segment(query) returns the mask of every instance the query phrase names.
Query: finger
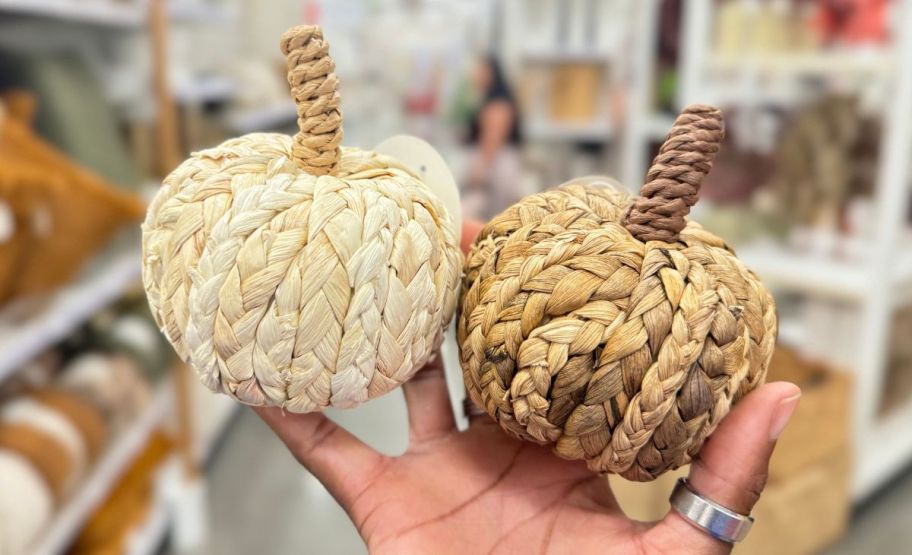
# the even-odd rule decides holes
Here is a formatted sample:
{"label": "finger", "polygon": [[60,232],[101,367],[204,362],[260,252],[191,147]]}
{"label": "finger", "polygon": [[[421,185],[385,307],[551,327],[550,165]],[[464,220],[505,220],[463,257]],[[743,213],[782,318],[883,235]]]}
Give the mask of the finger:
{"label": "finger", "polygon": [[[456,430],[456,425],[452,410],[442,359],[439,352],[434,360],[428,364],[403,385],[408,410],[410,437],[410,445],[414,446],[446,436]],[[467,253],[482,227],[482,223],[472,220],[464,220],[462,224],[461,245],[462,251]]]}
{"label": "finger", "polygon": [[414,446],[441,438],[457,430],[450,401],[443,364],[439,352],[436,357],[404,384],[403,389],[408,410],[410,445]]}
{"label": "finger", "polygon": [[[777,439],[797,406],[801,392],[797,386],[783,381],[765,385],[746,396],[726,417],[706,443],[692,463],[689,479],[692,489],[707,498],[740,514],[748,515],[759,498],[767,479],[769,461]],[[671,528],[708,552],[713,551],[727,553],[731,546],[714,539],[686,522],[678,513],[672,510],[658,526],[649,532],[660,534]]]}
{"label": "finger", "polygon": [[270,426],[299,462],[319,480],[344,508],[348,509],[353,501],[370,483],[388,459],[367,445],[320,413],[295,414],[286,412],[277,407],[253,407],[254,411]]}
{"label": "finger", "polygon": [[461,249],[464,253],[468,253],[473,243],[477,237],[483,226],[483,224],[475,220],[464,220],[462,224],[461,243]]}

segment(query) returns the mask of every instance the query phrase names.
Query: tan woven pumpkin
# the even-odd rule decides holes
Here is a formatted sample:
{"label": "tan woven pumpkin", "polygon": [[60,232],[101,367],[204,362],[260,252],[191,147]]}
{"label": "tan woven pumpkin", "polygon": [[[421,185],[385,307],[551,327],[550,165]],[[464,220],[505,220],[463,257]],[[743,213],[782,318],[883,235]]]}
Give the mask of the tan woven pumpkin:
{"label": "tan woven pumpkin", "polygon": [[278,134],[252,134],[193,155],[170,175],[151,206],[143,227],[144,283],[153,314],[168,339],[211,390],[224,392],[249,405],[281,406],[294,413],[350,406],[383,394],[410,378],[432,355],[455,308],[461,261],[455,225],[440,200],[409,169],[390,157],[353,149],[340,149],[342,119],[333,62],[320,28],[302,25],[287,32],[280,43],[288,61],[288,78],[298,110],[300,132],[294,138]]}
{"label": "tan woven pumpkin", "polygon": [[481,232],[466,260],[458,334],[464,378],[471,399],[513,436],[552,446],[558,455],[570,459],[585,459],[592,470],[644,481],[688,462],[736,401],[763,382],[777,332],[775,309],[771,295],[722,240],[685,219],[723,138],[721,112],[708,106],[691,106],[678,118],[650,171],[637,199],[617,189],[579,183],[527,197],[492,220]]}

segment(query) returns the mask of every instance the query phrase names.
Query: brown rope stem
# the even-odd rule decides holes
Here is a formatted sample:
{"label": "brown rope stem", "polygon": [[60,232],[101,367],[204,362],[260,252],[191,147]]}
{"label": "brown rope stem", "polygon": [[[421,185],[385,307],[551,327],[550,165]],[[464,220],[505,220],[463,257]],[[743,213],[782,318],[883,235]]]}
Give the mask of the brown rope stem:
{"label": "brown rope stem", "polygon": [[710,170],[724,136],[724,127],[721,111],[714,107],[705,105],[690,105],[679,115],[648,172],[645,183],[630,209],[624,225],[632,235],[643,242],[655,240],[669,242],[676,241],[679,233],[686,225],[685,218],[697,200],[701,183]]}
{"label": "brown rope stem", "polygon": [[304,25],[295,27],[286,32],[281,39],[281,50],[286,57],[288,70],[287,77],[297,108],[299,131],[295,137],[293,154],[296,165],[304,171],[316,176],[335,173],[340,157],[340,145],[343,135],[338,80],[334,72],[335,64],[328,52],[329,47],[319,26]]}

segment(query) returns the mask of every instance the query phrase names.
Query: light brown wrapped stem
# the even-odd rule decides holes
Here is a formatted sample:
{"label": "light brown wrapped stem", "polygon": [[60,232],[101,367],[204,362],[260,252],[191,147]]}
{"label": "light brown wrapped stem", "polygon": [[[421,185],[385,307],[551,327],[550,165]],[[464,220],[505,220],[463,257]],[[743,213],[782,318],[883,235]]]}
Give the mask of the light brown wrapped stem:
{"label": "light brown wrapped stem", "polygon": [[714,107],[705,105],[690,105],[679,115],[648,172],[646,181],[626,218],[625,226],[633,236],[644,242],[652,240],[674,242],[686,224],[685,218],[698,199],[699,190],[703,180],[710,171],[724,136],[724,128],[721,111]]}
{"label": "light brown wrapped stem", "polygon": [[328,52],[329,47],[319,26],[304,25],[292,28],[281,37],[281,49],[287,60],[288,73],[287,77],[297,108],[299,131],[294,138],[293,158],[297,166],[304,171],[316,176],[336,173],[341,155],[340,145],[343,137],[340,96],[337,90],[338,80],[334,72],[335,64]]}

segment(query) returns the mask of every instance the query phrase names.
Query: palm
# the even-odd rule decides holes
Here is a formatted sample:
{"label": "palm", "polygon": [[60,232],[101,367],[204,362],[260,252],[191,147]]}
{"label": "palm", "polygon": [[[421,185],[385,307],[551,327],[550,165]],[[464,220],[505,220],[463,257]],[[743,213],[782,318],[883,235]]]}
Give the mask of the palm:
{"label": "palm", "polygon": [[[728,553],[732,547],[709,537],[672,512],[655,525],[628,520],[618,507],[605,479],[590,472],[583,463],[560,460],[546,448],[512,439],[487,417],[475,418],[466,432],[457,432],[440,363],[429,365],[403,386],[409,413],[410,444],[407,453],[394,459],[378,453],[321,414],[288,414],[277,408],[255,408],[293,453],[329,490],[348,513],[372,553],[457,553],[464,555],[479,553]],[[798,400],[799,389],[790,383],[764,385],[744,398],[719,426],[692,466],[690,481],[699,492],[741,514],[748,514],[762,490],[774,441]],[[464,242],[475,236],[478,224],[463,229]]]}
{"label": "palm", "polygon": [[[729,553],[730,546],[713,540],[672,513],[658,523],[648,524],[629,520],[619,509],[605,479],[590,472],[582,463],[559,459],[546,448],[510,438],[488,418],[476,419],[465,433],[455,431],[441,372],[439,379],[421,379],[406,385],[406,398],[410,406],[411,441],[407,453],[394,459],[377,453],[320,414],[292,415],[276,409],[256,409],[292,451],[330,490],[350,516],[372,553],[613,553]],[[762,487],[772,444],[765,434],[774,409],[798,389],[789,384],[771,384],[748,396],[729,416],[705,448],[690,478],[701,485],[701,491],[741,512],[749,512]]]}
{"label": "palm", "polygon": [[625,538],[614,546],[626,549],[641,526],[626,519],[616,507],[603,479],[592,474],[583,464],[561,460],[544,448],[506,438],[496,425],[487,422],[475,424],[465,433],[454,433],[427,443],[413,445],[405,455],[388,461],[349,511],[372,553],[460,552],[465,553],[511,552],[520,550],[566,552],[561,546],[570,540],[578,550],[586,542],[603,542],[605,537]]}

